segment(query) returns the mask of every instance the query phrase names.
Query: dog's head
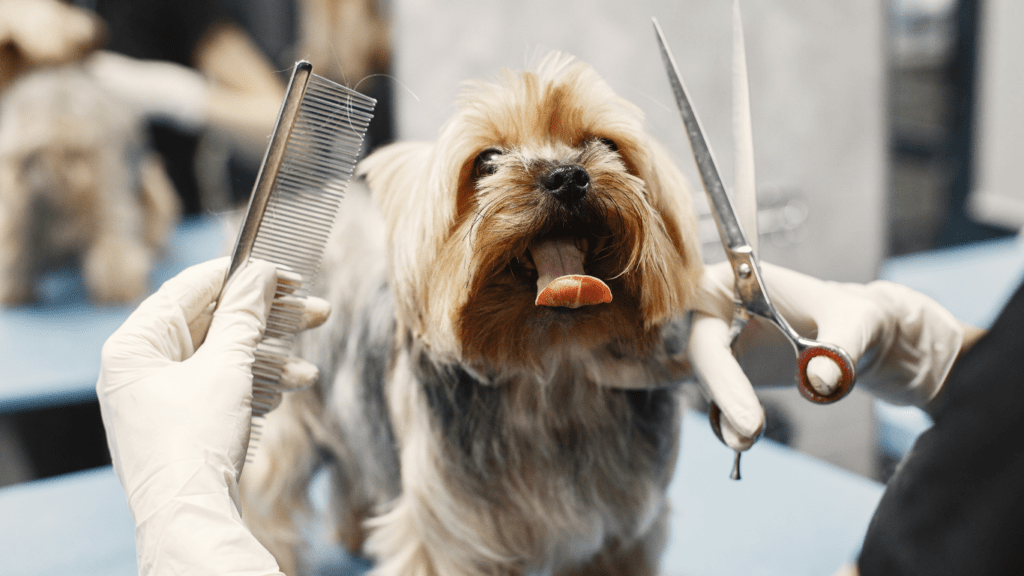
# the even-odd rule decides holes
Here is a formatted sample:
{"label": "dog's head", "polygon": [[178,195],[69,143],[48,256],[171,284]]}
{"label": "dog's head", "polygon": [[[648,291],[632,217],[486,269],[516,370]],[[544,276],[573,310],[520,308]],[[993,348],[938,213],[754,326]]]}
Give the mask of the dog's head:
{"label": "dog's head", "polygon": [[436,144],[406,143],[385,148],[366,159],[362,167],[388,223],[391,280],[399,303],[399,322],[435,353],[496,373],[520,367],[550,366],[550,361],[569,354],[613,348],[616,354],[644,355],[656,341],[661,323],[683,313],[690,303],[702,270],[689,186],[678,169],[646,131],[640,110],[617,96],[592,68],[567,56],[552,53],[530,72],[505,72],[498,83],[468,83],[459,100],[458,111],[442,129]]}
{"label": "dog's head", "polygon": [[11,179],[0,195],[23,195],[31,199],[52,218],[59,218],[63,221],[93,222],[98,211],[124,208],[117,205],[131,200],[123,194],[134,185],[129,166],[141,155],[143,140],[141,119],[100,87],[94,79],[77,66],[64,66],[31,71],[19,77],[0,99],[0,173]]}

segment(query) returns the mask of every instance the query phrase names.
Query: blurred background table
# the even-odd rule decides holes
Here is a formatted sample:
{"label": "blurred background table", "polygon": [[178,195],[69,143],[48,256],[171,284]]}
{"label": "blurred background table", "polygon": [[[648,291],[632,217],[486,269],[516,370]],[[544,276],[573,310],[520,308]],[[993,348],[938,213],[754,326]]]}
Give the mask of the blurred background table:
{"label": "blurred background table", "polygon": [[[137,305],[95,307],[88,302],[81,275],[75,266],[46,272],[39,284],[39,299],[34,305],[0,309],[0,346],[5,370],[0,385],[0,486],[101,466],[110,462],[95,392],[102,345]],[[226,252],[230,243],[224,219],[216,215],[188,216],[179,225],[166,252],[159,259],[151,277],[151,291],[189,265],[214,258]]]}
{"label": "blurred background table", "polygon": [[[95,401],[95,383],[99,368],[101,346],[107,338],[127,317],[136,305],[99,307],[88,304],[80,273],[72,266],[46,273],[42,279],[39,301],[34,305],[0,310],[0,349],[4,350],[5,376],[0,381],[0,414]],[[225,252],[225,227],[217,216],[193,216],[182,221],[173,237],[168,251],[158,262],[152,276],[152,290],[188,266],[217,257]]]}

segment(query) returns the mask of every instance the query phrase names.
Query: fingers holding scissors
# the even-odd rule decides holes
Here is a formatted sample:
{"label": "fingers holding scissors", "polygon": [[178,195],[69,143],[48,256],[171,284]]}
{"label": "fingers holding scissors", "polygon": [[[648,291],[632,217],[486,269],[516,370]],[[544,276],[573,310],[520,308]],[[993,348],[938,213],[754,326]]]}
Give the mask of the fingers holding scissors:
{"label": "fingers holding scissors", "polygon": [[[868,300],[836,290],[839,285],[822,281],[762,262],[761,270],[766,289],[779,296],[773,311],[803,345],[798,356],[798,367],[803,383],[798,385],[806,398],[819,403],[828,403],[845,395],[852,383],[854,366],[868,347],[879,340],[880,312]],[[695,314],[688,351],[695,373],[718,409],[712,411],[712,424],[718,434],[730,448],[739,451],[748,449],[760,434],[764,424],[764,413],[759,404],[750,379],[740,366],[744,353],[733,346],[735,334],[732,328],[736,305],[732,284],[733,274],[728,263],[719,263],[706,269]],[[746,348],[779,344],[779,339],[768,336],[774,329],[747,331]],[[756,385],[782,384],[787,375],[761,372]],[[810,341],[802,335],[816,335],[820,341]],[[849,357],[840,347],[852,350]],[[758,323],[763,325],[767,320],[759,319]]]}
{"label": "fingers holding scissors", "polygon": [[[965,328],[947,311],[928,297],[902,286],[880,281],[864,284],[828,282],[762,261],[761,270],[766,287],[772,293],[774,306],[797,332],[840,347],[848,353],[851,363],[857,367],[858,382],[877,396],[898,404],[926,405],[937,393],[964,340]],[[707,267],[696,307],[697,312],[719,319],[719,328],[708,331],[706,325],[696,323],[691,338],[691,360],[697,370],[698,365],[710,366],[711,362],[732,363],[727,330],[733,314],[732,271],[726,262]],[[733,394],[742,399],[751,382],[745,375],[741,380],[732,370],[710,368],[700,368],[706,378],[718,380],[716,384],[707,386],[729,420],[741,413],[731,409]],[[825,397],[835,394],[842,374],[838,365],[827,357],[812,358],[807,365],[807,376],[812,388]],[[717,334],[713,350],[692,347],[699,334]],[[769,330],[751,333],[757,341],[749,345],[767,342]],[[754,385],[779,384],[775,382],[755,380]],[[741,390],[724,394],[712,392],[723,389]]]}
{"label": "fingers holding scissors", "polygon": [[698,379],[705,388],[712,401],[719,407],[722,418],[717,432],[722,437],[722,441],[735,451],[742,451],[751,447],[763,429],[765,416],[749,379],[741,367],[732,350],[733,339],[732,320],[735,308],[732,285],[732,270],[726,262],[706,268],[693,320],[688,347],[688,356]]}
{"label": "fingers holding scissors", "polygon": [[[906,287],[883,281],[860,284],[828,282],[762,262],[762,271],[775,299],[775,306],[801,334],[815,334],[819,341],[832,343],[847,351],[851,360],[858,368],[858,382],[876,395],[893,403],[925,406],[938,392],[967,335],[977,330],[962,324],[935,301]],[[812,387],[823,395],[834,394],[840,380],[840,369],[827,358],[815,358],[808,363],[807,375]]]}
{"label": "fingers holding scissors", "polygon": [[[783,268],[766,263],[761,263],[762,274],[772,291],[774,306],[801,337],[798,347],[798,369],[801,393],[810,400],[819,403],[830,403],[842,398],[850,391],[855,374],[855,367],[870,347],[883,338],[884,312],[874,301],[858,293],[858,288],[820,280]],[[815,341],[806,340],[806,336],[814,336]]]}
{"label": "fingers holding scissors", "polygon": [[765,415],[751,384],[731,350],[730,323],[721,317],[695,312],[688,348],[688,354],[695,373],[715,404],[720,408],[722,416],[720,430],[723,442],[736,451],[746,450],[752,445],[763,429]]}

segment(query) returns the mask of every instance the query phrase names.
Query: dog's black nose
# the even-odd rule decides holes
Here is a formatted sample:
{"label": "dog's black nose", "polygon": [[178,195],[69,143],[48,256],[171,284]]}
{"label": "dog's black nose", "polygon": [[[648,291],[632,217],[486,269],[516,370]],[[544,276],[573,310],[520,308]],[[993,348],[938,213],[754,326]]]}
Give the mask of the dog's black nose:
{"label": "dog's black nose", "polygon": [[578,165],[570,165],[556,167],[550,171],[542,178],[541,183],[545,189],[562,202],[570,203],[580,200],[587,192],[590,186],[590,180],[589,175],[583,167]]}

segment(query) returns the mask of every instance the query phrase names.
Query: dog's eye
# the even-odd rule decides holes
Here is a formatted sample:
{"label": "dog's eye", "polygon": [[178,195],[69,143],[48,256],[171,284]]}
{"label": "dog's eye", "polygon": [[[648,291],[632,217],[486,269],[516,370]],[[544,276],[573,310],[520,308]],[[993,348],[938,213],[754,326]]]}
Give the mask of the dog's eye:
{"label": "dog's eye", "polygon": [[597,140],[610,149],[611,151],[616,152],[619,150],[618,146],[613,140],[606,138],[600,138]]}
{"label": "dog's eye", "polygon": [[498,170],[493,160],[502,153],[501,150],[494,148],[488,148],[480,153],[475,160],[474,167],[474,173],[477,178],[494,174]]}

